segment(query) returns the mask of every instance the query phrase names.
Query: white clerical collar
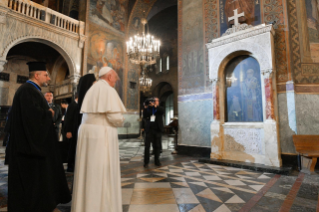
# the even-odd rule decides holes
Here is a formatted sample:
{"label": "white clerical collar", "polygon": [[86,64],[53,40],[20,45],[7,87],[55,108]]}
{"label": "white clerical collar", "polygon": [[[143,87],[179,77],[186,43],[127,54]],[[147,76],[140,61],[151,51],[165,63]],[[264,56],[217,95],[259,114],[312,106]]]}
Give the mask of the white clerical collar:
{"label": "white clerical collar", "polygon": [[108,82],[106,80],[102,79],[99,80],[102,81],[108,85],[110,86]]}

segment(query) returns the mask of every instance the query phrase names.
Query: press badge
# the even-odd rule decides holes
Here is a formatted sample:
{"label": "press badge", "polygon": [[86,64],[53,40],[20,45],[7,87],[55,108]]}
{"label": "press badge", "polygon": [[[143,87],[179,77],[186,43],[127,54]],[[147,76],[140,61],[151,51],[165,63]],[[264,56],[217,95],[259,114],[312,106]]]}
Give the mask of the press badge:
{"label": "press badge", "polygon": [[150,118],[150,122],[155,122],[155,117],[156,119],[155,115],[152,115]]}

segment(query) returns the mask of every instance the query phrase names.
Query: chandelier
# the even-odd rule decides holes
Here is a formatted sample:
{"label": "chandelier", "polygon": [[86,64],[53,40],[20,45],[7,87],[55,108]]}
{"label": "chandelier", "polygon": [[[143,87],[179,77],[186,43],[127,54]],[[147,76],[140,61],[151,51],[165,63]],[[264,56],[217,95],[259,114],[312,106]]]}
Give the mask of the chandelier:
{"label": "chandelier", "polygon": [[127,54],[130,61],[134,64],[140,65],[141,71],[141,77],[139,78],[140,90],[145,93],[150,92],[152,85],[152,79],[147,77],[145,72],[144,67],[155,64],[160,55],[160,46],[161,44],[159,40],[154,39],[154,36],[150,35],[149,33],[145,34],[145,25],[147,24],[147,20],[144,18],[140,20],[143,25],[143,30],[141,35],[138,34],[132,37],[126,42],[127,46]]}
{"label": "chandelier", "polygon": [[161,44],[159,40],[154,39],[154,36],[153,36],[149,34],[145,35],[145,26],[147,23],[147,21],[144,17],[141,21],[142,25],[143,23],[143,28],[142,35],[138,34],[133,37],[130,37],[129,41],[126,42],[127,46],[127,53],[130,60],[133,64],[144,65],[152,65],[156,63],[156,61],[160,54],[160,46]]}
{"label": "chandelier", "polygon": [[142,73],[142,77],[139,78],[140,90],[144,93],[150,92],[150,89],[152,85],[152,79],[147,77],[145,73],[143,71]]}

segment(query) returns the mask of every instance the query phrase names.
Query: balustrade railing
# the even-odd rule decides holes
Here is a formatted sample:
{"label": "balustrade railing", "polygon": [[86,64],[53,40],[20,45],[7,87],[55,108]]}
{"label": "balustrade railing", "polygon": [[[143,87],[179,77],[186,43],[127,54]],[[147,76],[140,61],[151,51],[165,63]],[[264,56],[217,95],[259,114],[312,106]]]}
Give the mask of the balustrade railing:
{"label": "balustrade railing", "polygon": [[84,23],[76,20],[67,16],[36,3],[29,0],[8,0],[8,8],[16,12],[32,18],[40,20],[68,31],[70,32],[83,34],[84,31],[83,26],[84,28]]}

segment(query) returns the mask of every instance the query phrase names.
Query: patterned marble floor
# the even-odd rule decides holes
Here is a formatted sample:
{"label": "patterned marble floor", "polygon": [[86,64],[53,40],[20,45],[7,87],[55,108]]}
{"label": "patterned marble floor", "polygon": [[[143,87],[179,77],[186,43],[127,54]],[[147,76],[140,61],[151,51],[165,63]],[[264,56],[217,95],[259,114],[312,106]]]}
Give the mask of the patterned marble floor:
{"label": "patterned marble floor", "polygon": [[[210,164],[198,163],[196,158],[171,154],[172,147],[172,143],[164,139],[163,142],[163,153],[161,156],[162,167],[156,167],[151,164],[148,169],[143,169],[143,148],[139,139],[120,140],[120,142],[123,212],[216,212],[247,211],[262,212],[287,211],[298,212],[305,211],[309,212],[314,211],[319,211],[318,202],[319,176],[307,176],[303,174],[298,174],[295,176],[283,176],[267,173],[255,172],[247,170]],[[4,150],[0,149],[1,162],[0,169],[0,211],[7,211],[6,207],[7,189],[7,167],[3,165]],[[71,203],[64,205],[59,205],[58,208],[64,212],[69,212]],[[66,173],[70,188],[72,186],[73,173]]]}

